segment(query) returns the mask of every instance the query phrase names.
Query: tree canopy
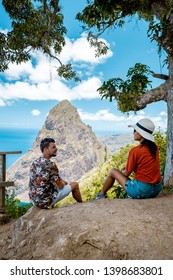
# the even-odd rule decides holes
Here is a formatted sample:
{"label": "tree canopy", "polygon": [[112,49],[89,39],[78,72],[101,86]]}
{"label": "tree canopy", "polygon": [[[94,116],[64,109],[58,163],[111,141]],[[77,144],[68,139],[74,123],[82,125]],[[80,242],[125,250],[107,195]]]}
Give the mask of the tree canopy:
{"label": "tree canopy", "polygon": [[[92,1],[88,0],[88,6],[83,11],[82,13],[78,13],[77,19],[85,24],[84,29],[89,30],[88,37],[89,42],[95,40],[95,46],[100,47],[98,39],[100,35],[104,33],[108,29],[114,29],[123,27],[128,17],[128,21],[133,17],[146,20],[149,24],[148,32],[148,36],[152,40],[156,40],[158,45],[158,52],[160,52],[162,48],[165,50],[169,58],[173,53],[173,29],[171,24],[172,18],[172,9],[173,1],[133,1],[135,0],[127,1],[120,1],[106,0],[108,1],[98,0]],[[124,81],[119,78],[112,78],[104,82],[102,86],[98,90],[102,98],[108,98],[110,101],[117,100],[119,109],[123,112],[128,112],[131,110],[136,111],[145,107],[148,103],[166,99],[164,93],[154,98],[153,97],[153,90],[149,91],[147,97],[145,94],[151,86],[151,82],[149,79],[149,74],[165,80],[169,79],[167,75],[159,74],[154,73],[148,66],[138,63],[133,68],[129,69],[127,76],[127,80]],[[93,27],[97,30],[94,34],[91,30]]]}
{"label": "tree canopy", "polygon": [[12,29],[6,33],[4,32],[0,32],[0,71],[4,71],[7,69],[10,62],[19,64],[19,63],[27,61],[31,59],[32,52],[39,50],[58,61],[58,75],[67,79],[73,78],[78,81],[78,79],[70,64],[63,65],[58,57],[62,50],[65,44],[65,35],[67,31],[63,23],[64,18],[59,5],[59,1],[55,0],[33,0],[35,1],[27,0],[3,0],[2,3],[11,20],[11,25]]}

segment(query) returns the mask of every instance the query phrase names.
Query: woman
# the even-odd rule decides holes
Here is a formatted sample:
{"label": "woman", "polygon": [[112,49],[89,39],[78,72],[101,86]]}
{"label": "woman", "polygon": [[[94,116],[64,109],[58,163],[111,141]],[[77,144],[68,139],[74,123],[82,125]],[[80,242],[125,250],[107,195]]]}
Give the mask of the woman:
{"label": "woman", "polygon": [[[155,197],[159,194],[162,189],[160,170],[159,155],[158,148],[154,141],[153,134],[155,127],[152,121],[146,118],[139,120],[134,126],[130,126],[134,128],[134,140],[141,142],[139,145],[131,149],[129,153],[127,163],[123,172],[122,172],[117,169],[113,168],[108,175],[104,184],[101,191],[96,195],[95,199],[106,198],[106,193],[113,185],[115,180],[117,180],[127,193],[129,197],[141,199],[142,198],[150,198]],[[134,180],[129,179],[129,175],[134,171]]]}

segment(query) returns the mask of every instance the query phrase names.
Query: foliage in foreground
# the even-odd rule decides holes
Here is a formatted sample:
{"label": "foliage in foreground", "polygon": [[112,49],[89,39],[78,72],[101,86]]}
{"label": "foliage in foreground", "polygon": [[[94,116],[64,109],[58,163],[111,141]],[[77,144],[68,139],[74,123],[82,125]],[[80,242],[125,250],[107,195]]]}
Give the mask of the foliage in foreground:
{"label": "foliage in foreground", "polygon": [[20,205],[20,200],[17,198],[16,198],[14,194],[9,195],[7,194],[6,193],[5,206],[5,213],[8,217],[13,218],[18,218],[25,214],[28,210],[30,207],[31,209],[32,204],[22,205]]}

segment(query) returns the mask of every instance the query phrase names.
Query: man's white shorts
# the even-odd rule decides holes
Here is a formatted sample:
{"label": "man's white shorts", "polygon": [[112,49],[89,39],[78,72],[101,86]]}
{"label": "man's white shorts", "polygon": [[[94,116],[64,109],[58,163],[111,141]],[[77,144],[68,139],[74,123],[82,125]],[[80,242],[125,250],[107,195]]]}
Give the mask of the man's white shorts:
{"label": "man's white shorts", "polygon": [[67,196],[68,196],[72,189],[70,185],[68,184],[66,185],[62,188],[56,189],[58,190],[54,192],[53,196],[53,200],[51,204],[52,205],[58,202],[63,199]]}

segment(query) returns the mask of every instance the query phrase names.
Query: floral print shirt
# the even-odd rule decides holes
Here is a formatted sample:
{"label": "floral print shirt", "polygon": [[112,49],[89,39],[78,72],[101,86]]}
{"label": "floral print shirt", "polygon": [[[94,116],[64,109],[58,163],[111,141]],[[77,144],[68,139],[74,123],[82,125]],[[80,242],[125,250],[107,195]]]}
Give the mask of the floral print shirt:
{"label": "floral print shirt", "polygon": [[57,165],[53,162],[49,160],[42,156],[41,156],[32,163],[30,170],[30,174],[29,189],[30,187],[29,194],[30,200],[36,205],[41,208],[47,208],[52,202],[53,196],[55,189],[56,182],[60,179],[59,172]]}

